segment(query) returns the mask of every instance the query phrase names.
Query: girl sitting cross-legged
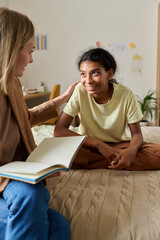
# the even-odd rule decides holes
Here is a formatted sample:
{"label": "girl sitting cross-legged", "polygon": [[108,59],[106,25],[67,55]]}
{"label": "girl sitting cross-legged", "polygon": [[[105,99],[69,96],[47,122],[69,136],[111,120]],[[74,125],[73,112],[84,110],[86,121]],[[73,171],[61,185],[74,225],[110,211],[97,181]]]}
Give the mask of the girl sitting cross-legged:
{"label": "girl sitting cross-legged", "polygon": [[[139,122],[143,116],[134,94],[129,88],[121,84],[118,84],[113,78],[116,71],[116,63],[114,57],[107,51],[101,48],[94,48],[84,53],[80,58],[78,64],[81,82],[77,85],[72,95],[60,116],[55,128],[54,135],[59,136],[78,135],[78,134],[87,136],[72,166],[74,168],[83,168],[87,169],[98,168],[102,168],[134,170],[151,170],[160,168],[160,144],[144,143]],[[69,127],[72,121],[78,113],[80,120],[80,124],[77,133],[70,130]],[[126,125],[128,125],[131,134],[131,138],[128,137],[126,133]]]}

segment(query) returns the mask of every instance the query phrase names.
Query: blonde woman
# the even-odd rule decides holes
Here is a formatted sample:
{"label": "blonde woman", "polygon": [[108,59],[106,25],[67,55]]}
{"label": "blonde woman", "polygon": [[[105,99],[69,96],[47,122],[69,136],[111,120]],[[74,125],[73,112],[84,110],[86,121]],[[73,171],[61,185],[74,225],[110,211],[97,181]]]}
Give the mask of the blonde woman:
{"label": "blonde woman", "polygon": [[[33,62],[32,53],[35,47],[35,43],[34,28],[32,23],[26,16],[14,11],[9,10],[5,8],[0,8],[0,165],[17,160],[24,161],[36,146],[31,131],[31,126],[35,125],[48,119],[56,116],[56,108],[68,100],[76,84],[71,85],[64,94],[57,98],[49,101],[32,109],[28,110],[24,101],[21,84],[18,77],[22,77],[25,70],[28,64]],[[58,240],[69,239],[70,231],[69,224],[63,216],[53,210],[48,208],[49,194],[43,183],[41,182],[35,185],[4,178],[0,178],[0,239],[32,240],[30,239],[39,240],[55,239]]]}

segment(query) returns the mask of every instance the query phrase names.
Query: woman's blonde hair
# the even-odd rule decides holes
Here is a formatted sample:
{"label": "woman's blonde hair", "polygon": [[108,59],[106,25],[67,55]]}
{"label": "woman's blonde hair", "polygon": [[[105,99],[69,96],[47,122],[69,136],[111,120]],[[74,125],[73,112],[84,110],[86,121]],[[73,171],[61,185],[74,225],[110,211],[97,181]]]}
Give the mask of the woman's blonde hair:
{"label": "woman's blonde hair", "polygon": [[15,63],[16,59],[19,49],[24,47],[31,39],[34,35],[34,27],[32,23],[28,17],[22,14],[12,10],[10,10],[6,8],[0,8],[0,91],[1,91],[5,93],[11,92],[9,91],[14,88],[15,76]]}

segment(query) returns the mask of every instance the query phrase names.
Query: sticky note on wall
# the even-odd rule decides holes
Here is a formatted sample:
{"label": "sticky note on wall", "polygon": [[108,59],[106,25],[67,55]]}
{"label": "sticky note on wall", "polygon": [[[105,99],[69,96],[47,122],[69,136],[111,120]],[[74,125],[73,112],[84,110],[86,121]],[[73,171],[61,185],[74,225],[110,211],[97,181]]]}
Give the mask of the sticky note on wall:
{"label": "sticky note on wall", "polygon": [[96,45],[99,49],[101,47],[101,43],[102,42],[98,41],[97,40]]}
{"label": "sticky note on wall", "polygon": [[135,55],[131,58],[137,60],[142,60],[143,59],[142,56],[138,55],[138,54]]}
{"label": "sticky note on wall", "polygon": [[131,48],[135,48],[136,47],[134,43],[129,43],[129,47]]}

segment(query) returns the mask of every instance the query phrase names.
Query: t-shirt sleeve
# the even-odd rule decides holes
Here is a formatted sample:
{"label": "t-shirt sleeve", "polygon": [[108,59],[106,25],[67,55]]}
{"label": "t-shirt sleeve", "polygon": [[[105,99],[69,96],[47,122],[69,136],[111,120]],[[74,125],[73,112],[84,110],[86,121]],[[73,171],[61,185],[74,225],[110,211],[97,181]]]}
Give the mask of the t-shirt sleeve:
{"label": "t-shirt sleeve", "polygon": [[66,104],[63,110],[63,112],[64,112],[69,115],[73,117],[75,117],[78,113],[80,108],[79,91],[79,83],[75,88],[70,98]]}
{"label": "t-shirt sleeve", "polygon": [[127,123],[130,124],[140,121],[143,117],[143,115],[137,100],[135,96],[132,91],[130,91],[127,105]]}

